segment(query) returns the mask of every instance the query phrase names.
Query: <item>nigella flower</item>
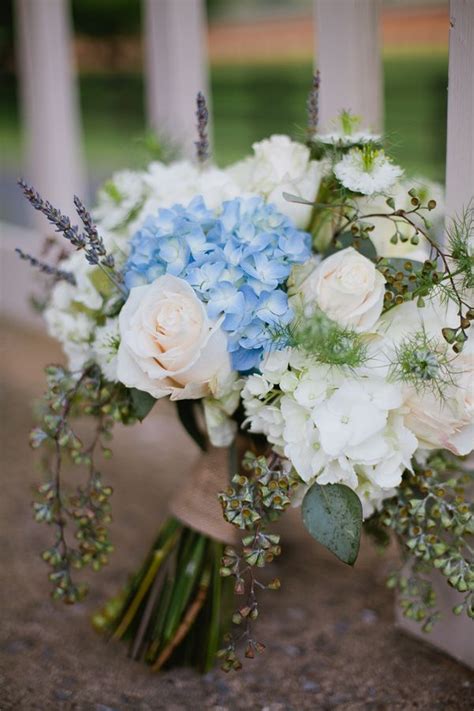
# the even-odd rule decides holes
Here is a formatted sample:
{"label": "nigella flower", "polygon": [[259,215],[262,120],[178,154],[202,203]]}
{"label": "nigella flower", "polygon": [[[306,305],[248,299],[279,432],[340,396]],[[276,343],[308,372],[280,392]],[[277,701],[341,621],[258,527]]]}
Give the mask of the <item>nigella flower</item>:
{"label": "nigella flower", "polygon": [[208,316],[213,319],[223,318],[222,327],[227,333],[234,370],[246,371],[258,366],[262,353],[269,349],[272,342],[271,329],[288,324],[293,316],[284,286],[294,264],[303,263],[310,257],[310,235],[295,228],[292,221],[260,197],[238,198],[224,202],[218,215],[208,210],[202,198],[196,196],[187,207],[176,205],[148,217],[141,228],[132,238],[130,255],[125,268],[125,281],[128,288],[150,283],[163,274],[170,274],[185,279],[207,305]]}
{"label": "nigella flower", "polygon": [[361,148],[352,148],[334,167],[334,174],[342,185],[353,192],[368,195],[387,192],[403,174],[403,170],[398,166],[393,164],[383,151],[375,148],[370,143]]}
{"label": "nigella flower", "polygon": [[362,146],[369,143],[378,144],[381,142],[381,135],[373,133],[368,130],[360,130],[361,117],[354,115],[349,111],[343,110],[334,124],[334,130],[324,134],[315,133],[313,137],[314,141],[328,145],[335,146],[339,148],[348,148],[352,146]]}

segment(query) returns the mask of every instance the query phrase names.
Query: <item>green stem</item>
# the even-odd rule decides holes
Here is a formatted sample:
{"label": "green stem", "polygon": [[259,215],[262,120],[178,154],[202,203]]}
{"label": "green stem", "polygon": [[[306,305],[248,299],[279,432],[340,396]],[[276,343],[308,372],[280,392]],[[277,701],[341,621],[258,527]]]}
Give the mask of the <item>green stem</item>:
{"label": "green stem", "polygon": [[120,639],[125,633],[132,621],[139,607],[150,587],[161,565],[176,543],[179,533],[175,533],[164,543],[163,547],[154,552],[152,562],[133,599],[119,625],[111,637],[114,639]]}
{"label": "green stem", "polygon": [[177,582],[173,591],[170,614],[166,622],[163,638],[166,642],[172,638],[178,628],[181,618],[197,580],[200,575],[200,569],[205,549],[207,538],[201,534],[197,534],[197,540],[193,546],[189,557],[184,555],[178,563],[179,567],[182,568],[182,573],[178,577]]}
{"label": "green stem", "polygon": [[209,630],[209,634],[204,665],[204,671],[210,670],[214,665],[220,641],[222,622],[222,583],[223,579],[220,574],[221,559],[223,552],[223,545],[216,541],[211,541],[210,547],[212,555],[212,589],[210,611]]}

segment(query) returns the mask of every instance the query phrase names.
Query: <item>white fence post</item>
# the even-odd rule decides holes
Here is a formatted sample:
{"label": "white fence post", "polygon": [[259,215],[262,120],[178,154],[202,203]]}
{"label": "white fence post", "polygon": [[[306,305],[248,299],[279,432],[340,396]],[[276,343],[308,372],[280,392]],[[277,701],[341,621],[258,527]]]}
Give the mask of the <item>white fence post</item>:
{"label": "white fence post", "polygon": [[473,0],[451,0],[450,10],[448,102],[446,184],[447,216],[453,216],[463,210],[474,196],[474,4]]}
{"label": "white fence post", "polygon": [[205,29],[205,13],[203,0],[144,0],[144,22],[147,100],[147,111],[149,124],[157,133],[158,137],[169,141],[180,149],[183,156],[190,157],[194,155],[196,135],[195,101],[198,91],[202,91],[209,100],[209,89]]}
{"label": "white fence post", "polygon": [[[450,6],[451,22],[449,52],[447,166],[446,170],[447,218],[463,211],[474,195],[474,0],[451,0]],[[464,613],[456,617],[452,612],[453,607],[463,602],[464,596],[448,586],[446,579],[438,571],[431,573],[430,578],[437,597],[436,607],[443,615],[429,634],[424,634],[417,623],[403,617],[397,607],[397,621],[404,630],[446,652],[468,666],[474,669],[474,643],[470,622],[466,620]]]}
{"label": "white fence post", "polygon": [[[48,199],[67,213],[72,213],[74,192],[84,196],[85,182],[80,143],[80,125],[77,94],[74,75],[69,9],[69,0],[16,0],[17,51],[26,153],[25,178]],[[37,224],[44,232],[45,220],[38,216]]]}
{"label": "white fence post", "polygon": [[364,127],[378,131],[382,130],[383,118],[382,74],[379,35],[379,23],[378,0],[315,0],[314,11],[316,26],[316,64],[321,73],[320,106],[320,123],[323,130],[327,130],[332,119],[336,118],[342,109],[349,109],[355,114],[361,116]]}

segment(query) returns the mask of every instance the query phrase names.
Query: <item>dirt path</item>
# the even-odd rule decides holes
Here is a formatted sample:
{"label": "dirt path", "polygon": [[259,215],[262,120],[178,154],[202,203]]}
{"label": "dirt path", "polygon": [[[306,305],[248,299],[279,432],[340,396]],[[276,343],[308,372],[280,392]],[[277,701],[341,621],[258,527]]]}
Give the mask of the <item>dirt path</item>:
{"label": "dirt path", "polygon": [[92,591],[86,605],[67,608],[49,601],[45,567],[37,555],[48,540],[48,530],[32,522],[30,506],[30,485],[36,477],[26,439],[31,422],[30,399],[42,391],[42,365],[48,360],[58,360],[58,350],[46,339],[31,336],[4,326],[2,433],[4,459],[2,469],[0,568],[2,572],[0,652],[0,711],[183,711],[187,709],[223,711],[291,711],[333,709],[379,711],[385,710],[468,711],[474,705],[474,683],[469,671],[430,647],[403,635],[394,627],[392,594],[382,584],[391,559],[381,559],[367,542],[355,570],[351,570],[324,554],[303,532],[293,519],[284,538],[284,555],[277,571],[283,582],[282,592],[269,595],[260,628],[260,637],[269,644],[266,655],[245,665],[243,672],[229,676],[215,670],[202,678],[188,670],[173,671],[154,676],[144,667],[128,660],[123,645],[105,644],[90,627],[87,616],[120,587],[131,567],[138,563],[164,514],[167,495],[192,466],[196,454],[165,404],[146,423],[135,430],[119,433],[109,471],[114,490],[115,521],[113,535],[117,550],[108,569],[92,578]]}

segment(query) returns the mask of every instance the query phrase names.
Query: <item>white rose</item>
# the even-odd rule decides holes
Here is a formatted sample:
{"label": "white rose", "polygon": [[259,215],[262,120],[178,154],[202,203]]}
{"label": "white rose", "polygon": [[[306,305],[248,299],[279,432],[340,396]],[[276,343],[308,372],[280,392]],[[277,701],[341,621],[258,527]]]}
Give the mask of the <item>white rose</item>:
{"label": "white rose", "polygon": [[300,287],[300,292],[306,304],[318,306],[329,318],[344,326],[352,328],[359,332],[369,331],[377,321],[382,311],[383,304],[385,279],[372,262],[354,249],[350,247],[337,252],[326,259],[304,280]]}
{"label": "white rose", "polygon": [[228,172],[241,188],[258,194],[277,206],[279,211],[291,218],[298,228],[307,228],[313,207],[286,200],[282,193],[294,194],[309,201],[315,201],[323,172],[322,163],[310,159],[310,150],[303,144],[293,141],[287,135],[274,135],[269,138],[253,144],[254,155],[229,167]]}
{"label": "white rose", "polygon": [[209,321],[204,306],[188,283],[174,276],[164,275],[148,285],[133,288],[119,316],[121,342],[118,350],[117,379],[128,387],[133,387],[147,392],[156,398],[170,395],[172,400],[201,398],[218,391],[220,383],[230,376],[230,362],[225,335],[216,323]]}

